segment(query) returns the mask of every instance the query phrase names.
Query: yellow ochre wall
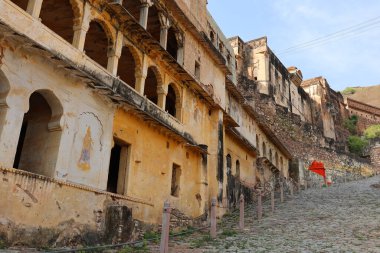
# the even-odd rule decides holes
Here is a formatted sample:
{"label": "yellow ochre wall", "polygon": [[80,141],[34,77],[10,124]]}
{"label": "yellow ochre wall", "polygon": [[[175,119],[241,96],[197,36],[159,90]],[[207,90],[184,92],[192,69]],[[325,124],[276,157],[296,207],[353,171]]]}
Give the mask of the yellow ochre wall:
{"label": "yellow ochre wall", "polygon": [[[142,120],[130,114],[122,109],[119,109],[115,115],[114,126],[114,137],[118,140],[126,143],[130,145],[130,152],[128,180],[125,195],[138,198],[153,203],[154,207],[150,208],[145,208],[143,212],[134,213],[135,218],[154,223],[160,223],[162,214],[163,200],[169,200],[172,206],[189,216],[195,217],[202,214],[202,203],[196,195],[200,194],[201,178],[200,169],[201,159],[201,155],[196,152],[191,150],[181,143],[171,139],[158,131],[156,126],[150,127]],[[181,170],[180,187],[179,197],[174,197],[170,195],[173,163],[180,166]]]}

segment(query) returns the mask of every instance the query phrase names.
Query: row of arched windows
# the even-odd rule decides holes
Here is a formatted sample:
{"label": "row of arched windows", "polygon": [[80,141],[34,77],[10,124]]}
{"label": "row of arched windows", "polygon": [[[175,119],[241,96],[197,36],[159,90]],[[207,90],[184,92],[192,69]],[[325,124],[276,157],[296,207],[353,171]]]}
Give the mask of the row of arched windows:
{"label": "row of arched windows", "polygon": [[[78,30],[84,29],[84,25],[80,23],[84,18],[82,7],[79,0],[43,0],[39,16],[42,23],[65,40],[71,44],[77,44]],[[111,28],[103,20],[93,17],[89,23],[83,47],[85,54],[105,69],[109,69],[111,58],[116,55],[115,40],[112,35]],[[180,88],[173,84],[164,87],[161,76],[157,68],[152,66],[148,68],[142,92],[148,99],[157,104],[163,109],[173,116],[178,118],[180,110]],[[136,89],[138,78],[144,77],[142,74],[143,68],[138,51],[125,40],[120,54],[117,61],[117,67],[113,72],[124,82],[131,87]],[[146,30],[157,40],[160,41],[160,30],[161,32],[159,13],[156,6],[153,5],[149,7]],[[168,30],[166,47],[168,52],[173,58],[177,59],[178,44],[175,27],[171,26]],[[136,20],[140,19],[141,2],[138,0],[124,0],[122,6],[126,9],[134,16]],[[29,0],[12,0],[16,5],[25,10],[29,10]],[[158,94],[158,89],[163,89],[164,93]]]}

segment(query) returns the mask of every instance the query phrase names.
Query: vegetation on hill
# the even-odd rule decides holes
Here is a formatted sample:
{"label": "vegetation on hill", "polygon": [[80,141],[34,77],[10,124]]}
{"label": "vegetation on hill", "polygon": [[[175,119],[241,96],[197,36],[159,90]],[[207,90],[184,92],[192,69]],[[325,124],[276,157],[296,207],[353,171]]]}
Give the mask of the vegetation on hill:
{"label": "vegetation on hill", "polygon": [[341,93],[344,95],[349,95],[354,94],[356,93],[356,89],[351,87],[348,87],[344,89]]}
{"label": "vegetation on hill", "polygon": [[352,115],[352,116],[345,120],[344,122],[344,126],[352,135],[356,135],[357,133],[357,128],[358,116],[354,115]]}
{"label": "vegetation on hill", "polygon": [[371,139],[380,138],[380,125],[373,125],[369,127],[364,131],[364,134],[365,138],[369,140]]}
{"label": "vegetation on hill", "polygon": [[380,107],[380,98],[379,100],[380,94],[380,85],[374,85],[376,86],[360,87],[349,87],[345,89],[341,92],[345,97],[348,97],[353,99],[376,107]]}

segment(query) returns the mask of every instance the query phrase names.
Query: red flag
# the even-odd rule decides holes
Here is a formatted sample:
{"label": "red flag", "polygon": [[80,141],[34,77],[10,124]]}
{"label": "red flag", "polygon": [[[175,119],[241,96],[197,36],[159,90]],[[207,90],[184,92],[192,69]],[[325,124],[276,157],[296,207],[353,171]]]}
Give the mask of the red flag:
{"label": "red flag", "polygon": [[326,175],[324,165],[322,162],[313,161],[309,168],[309,170],[324,177],[325,179]]}

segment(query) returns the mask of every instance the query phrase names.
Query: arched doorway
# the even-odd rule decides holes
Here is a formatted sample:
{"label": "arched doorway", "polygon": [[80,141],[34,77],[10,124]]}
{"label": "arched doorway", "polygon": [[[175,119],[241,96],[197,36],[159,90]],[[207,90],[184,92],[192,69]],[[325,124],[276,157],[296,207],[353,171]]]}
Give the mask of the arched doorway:
{"label": "arched doorway", "polygon": [[123,47],[121,56],[119,60],[118,67],[117,75],[119,76],[121,80],[128,84],[130,87],[135,88],[136,78],[136,70],[137,72],[136,65],[136,60],[131,50],[128,46],[124,46],[126,47]]}
{"label": "arched doorway", "polygon": [[235,184],[234,179],[232,173],[232,161],[231,156],[229,153],[226,157],[226,163],[227,169],[226,167],[227,180],[227,184],[226,191],[228,208],[232,208],[234,201],[234,192]]}
{"label": "arched doorway", "polygon": [[156,104],[157,104],[158,100],[157,87],[158,89],[158,74],[156,69],[154,68],[156,67],[149,67],[148,70],[147,76],[145,82],[144,91],[144,95],[151,101]]}
{"label": "arched doorway", "polygon": [[279,153],[275,152],[275,165],[277,169],[281,169],[279,167],[279,161],[278,154]]}
{"label": "arched doorway", "polygon": [[266,146],[265,142],[262,142],[262,156],[265,157],[267,156],[266,147]]}
{"label": "arched doorway", "polygon": [[108,46],[111,45],[109,39],[105,30],[100,22],[95,20],[91,21],[88,32],[87,31],[86,38],[84,48],[85,53],[92,59],[103,67],[107,69],[108,59]]}
{"label": "arched doorway", "polygon": [[176,36],[176,32],[174,28],[172,27],[170,27],[168,31],[167,44],[167,51],[173,58],[177,60],[178,50],[178,45]]}
{"label": "arched doorway", "polygon": [[73,35],[74,17],[72,6],[69,0],[44,0],[42,4],[41,12],[40,14],[41,22],[49,28],[68,42],[72,43],[73,39]]}
{"label": "arched doorway", "polygon": [[13,167],[19,169],[50,177],[54,177],[56,163],[61,136],[61,130],[59,126],[60,119],[63,113],[63,109],[57,97],[50,91],[44,90],[40,90],[31,94],[29,101],[29,109],[27,113],[25,113],[18,143]]}
{"label": "arched doorway", "polygon": [[149,9],[148,14],[147,31],[150,33],[152,37],[158,41],[160,41],[160,37],[161,25],[159,17],[159,13],[158,10],[155,5],[152,5]]}
{"label": "arched doorway", "polygon": [[168,92],[166,98],[166,102],[165,109],[168,113],[174,117],[178,118],[180,108],[177,108],[179,103],[179,97],[177,97],[178,91],[176,93],[176,88],[173,84],[169,84],[168,88]]}

